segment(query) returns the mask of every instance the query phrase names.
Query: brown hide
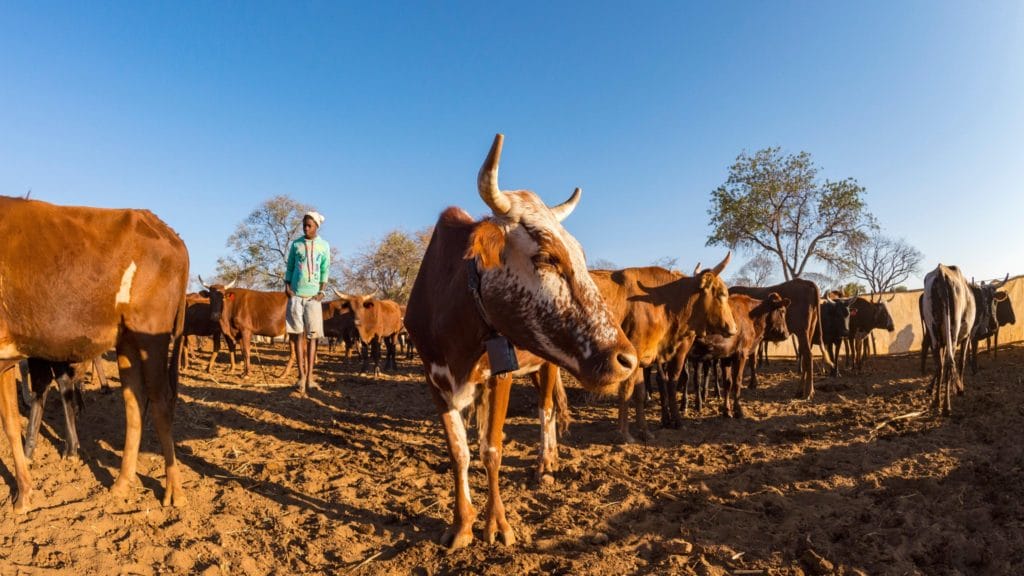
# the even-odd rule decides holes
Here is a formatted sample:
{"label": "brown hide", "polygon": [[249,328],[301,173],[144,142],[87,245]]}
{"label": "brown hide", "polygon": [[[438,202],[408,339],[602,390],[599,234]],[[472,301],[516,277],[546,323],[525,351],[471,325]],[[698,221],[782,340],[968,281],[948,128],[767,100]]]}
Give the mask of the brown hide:
{"label": "brown hide", "polygon": [[[185,498],[174,453],[171,423],[178,376],[177,358],[185,313],[185,292],[188,279],[188,252],[178,235],[156,216],[145,210],[119,210],[57,206],[42,202],[0,196],[0,334],[0,410],[13,453],[18,491],[14,504],[16,513],[26,510],[32,486],[21,438],[14,369],[19,359],[30,356],[51,361],[76,362],[88,361],[115,346],[125,399],[127,427],[121,470],[112,490],[116,495],[125,495],[135,479],[138,449],[141,436],[140,399],[146,399],[164,450],[166,480],[165,504],[182,504]],[[173,340],[176,353],[169,364],[168,351]]]}
{"label": "brown hide", "polygon": [[792,301],[780,297],[777,293],[771,293],[765,300],[759,300],[745,295],[731,294],[729,300],[738,329],[737,334],[728,336],[711,335],[698,339],[694,346],[703,350],[713,358],[726,359],[731,363],[732,371],[722,409],[724,415],[730,417],[743,417],[742,409],[739,403],[739,394],[743,371],[747,361],[756,351],[771,323],[775,330],[786,330],[784,317],[786,308]]}
{"label": "brown hide", "polygon": [[[800,279],[794,279],[769,287],[752,287],[734,286],[730,287],[730,294],[741,294],[760,299],[766,298],[773,292],[778,293],[782,298],[790,300],[791,304],[787,306],[786,319],[789,332],[796,336],[798,345],[798,355],[801,377],[801,387],[796,396],[806,399],[812,398],[814,393],[813,380],[813,353],[812,344],[821,342],[819,319],[820,315],[819,305],[820,297],[818,287],[812,282]],[[831,364],[830,359],[825,355],[825,362]]]}
{"label": "brown hide", "polygon": [[222,302],[219,324],[221,332],[228,340],[230,346],[233,340],[241,343],[244,363],[243,377],[247,377],[250,372],[251,339],[253,335],[276,337],[285,335],[288,295],[284,292],[259,291],[242,288],[226,288],[222,285],[216,284],[208,287],[211,301],[211,312],[215,314],[218,301]]}
{"label": "brown hide", "polygon": [[[706,270],[695,277],[690,277],[658,267],[639,267],[613,271],[593,270],[590,274],[613,316],[637,351],[640,368],[659,362],[669,362],[675,359],[676,373],[668,375],[668,381],[676,381],[683,365],[680,359],[685,357],[695,337],[709,333],[728,333],[735,330],[735,320],[728,301],[718,297],[726,295],[728,289],[713,271]],[[637,369],[620,392],[620,432],[627,441],[632,439],[628,429],[628,400],[635,386],[643,386],[642,371]],[[641,390],[634,398],[636,422],[641,436],[649,436],[642,404],[645,399]],[[661,395],[667,403],[665,415],[670,426],[679,424],[678,407],[672,392]]]}

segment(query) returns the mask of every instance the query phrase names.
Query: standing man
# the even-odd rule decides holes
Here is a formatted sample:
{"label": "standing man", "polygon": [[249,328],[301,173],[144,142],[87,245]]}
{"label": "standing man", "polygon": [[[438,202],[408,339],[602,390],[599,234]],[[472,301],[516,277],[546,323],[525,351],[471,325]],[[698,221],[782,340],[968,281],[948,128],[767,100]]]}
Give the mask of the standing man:
{"label": "standing man", "polygon": [[328,243],[317,234],[325,218],[315,210],[303,214],[302,224],[304,236],[294,240],[289,248],[285,276],[285,289],[289,298],[286,319],[287,332],[298,361],[299,379],[296,385],[300,395],[306,395],[307,389],[320,390],[313,376],[318,339],[323,336],[322,306],[330,265],[330,248]]}

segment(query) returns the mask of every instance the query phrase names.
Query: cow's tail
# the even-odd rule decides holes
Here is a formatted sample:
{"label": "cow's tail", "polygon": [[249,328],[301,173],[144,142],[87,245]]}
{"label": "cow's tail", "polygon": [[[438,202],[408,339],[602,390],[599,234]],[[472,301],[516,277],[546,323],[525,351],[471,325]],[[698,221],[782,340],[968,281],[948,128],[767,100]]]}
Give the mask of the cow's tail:
{"label": "cow's tail", "polygon": [[173,407],[176,403],[180,376],[181,357],[183,349],[184,327],[187,305],[185,292],[183,291],[179,301],[172,336],[172,349],[169,361],[168,380],[170,395],[170,400],[172,409],[171,413],[173,416]]}
{"label": "cow's tail", "polygon": [[[940,278],[941,282],[936,282],[932,284],[933,298],[933,314],[940,314],[939,326],[941,333],[941,341],[932,344],[942,347],[941,352],[947,363],[955,362],[956,336],[953,332],[952,324],[953,318],[953,307],[954,297],[952,283],[945,278]],[[934,292],[941,290],[945,294],[938,295]],[[948,364],[954,367],[955,364]]]}

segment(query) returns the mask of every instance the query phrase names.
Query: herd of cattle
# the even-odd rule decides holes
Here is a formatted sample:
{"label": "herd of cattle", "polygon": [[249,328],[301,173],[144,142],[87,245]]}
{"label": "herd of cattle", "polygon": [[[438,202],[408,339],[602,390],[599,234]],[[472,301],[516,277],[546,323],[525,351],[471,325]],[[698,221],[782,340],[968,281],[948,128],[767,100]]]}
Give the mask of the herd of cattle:
{"label": "herd of cattle", "polygon": [[[765,342],[795,341],[800,379],[797,397],[810,400],[814,394],[814,344],[822,346],[824,363],[838,376],[840,345],[847,342],[848,366],[860,370],[867,355],[868,336],[873,329],[895,329],[883,301],[820,294],[816,284],[798,278],[770,287],[728,287],[721,277],[731,257],[688,275],[653,266],[612,271],[588,270],[580,244],[560,225],[580,201],[578,188],[566,202],[549,208],[532,191],[500,191],[497,173],[504,139],[498,134],[478,175],[478,189],[493,216],[477,221],[460,208],[447,208],[438,219],[405,310],[393,301],[336,292],[337,299],[323,303],[325,333],[351,347],[362,344],[377,373],[384,344],[384,369],[394,368],[397,344],[404,335],[417,350],[445,432],[455,481],[454,519],[441,542],[454,549],[471,543],[477,514],[470,497],[466,410],[476,407],[480,455],[489,477],[484,536],[489,541],[515,542],[499,491],[503,430],[513,376],[530,375],[539,392],[540,443],[536,473],[541,476],[557,471],[557,425],[568,422],[560,370],[567,370],[586,390],[618,396],[620,434],[632,441],[628,413],[632,399],[637,435],[649,437],[643,410],[648,388],[658,386],[663,427],[680,427],[693,391],[699,410],[706,398],[709,374],[722,375],[722,415],[743,417],[740,393],[746,366],[751,366],[749,388],[756,388],[758,351]],[[123,494],[135,480],[144,399],[153,417],[166,460],[165,506],[185,504],[171,429],[180,369],[190,361],[186,335],[212,336],[214,351],[206,368],[211,371],[223,337],[228,343],[233,370],[235,343],[241,343],[245,375],[250,373],[251,338],[285,333],[286,294],[204,283],[202,293],[186,295],[189,255],[179,236],[149,211],[62,207],[6,196],[0,199],[0,234],[7,240],[0,252],[0,411],[14,457],[17,486],[14,510],[26,511],[32,487],[28,464],[36,439],[46,388],[55,378],[62,390],[68,434],[67,451],[76,451],[74,364],[88,362],[115,347],[125,403],[127,432],[121,471],[111,491]],[[951,386],[962,392],[967,351],[1015,319],[1002,282],[970,284],[956,267],[940,266],[926,276],[920,308],[927,349],[931,346],[937,369],[931,385],[935,407],[948,415]],[[34,400],[24,447],[17,402],[16,366],[27,358]],[[37,232],[54,226],[62,231],[60,239]],[[34,270],[56,270],[43,282]]]}

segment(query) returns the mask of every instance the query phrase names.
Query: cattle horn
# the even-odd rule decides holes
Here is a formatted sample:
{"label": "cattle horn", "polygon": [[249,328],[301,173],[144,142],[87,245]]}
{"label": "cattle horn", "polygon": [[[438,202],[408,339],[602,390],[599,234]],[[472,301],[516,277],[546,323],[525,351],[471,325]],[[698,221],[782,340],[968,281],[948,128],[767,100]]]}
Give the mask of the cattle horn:
{"label": "cattle horn", "polygon": [[201,285],[205,288],[209,289],[210,287],[210,285],[206,284],[203,280],[201,276],[202,275],[198,275],[198,278]]}
{"label": "cattle horn", "polygon": [[367,300],[375,298],[376,294],[376,290],[375,292],[369,293],[361,296],[362,300]]}
{"label": "cattle horn", "polygon": [[550,208],[557,221],[561,222],[573,212],[580,199],[581,193],[581,188],[576,187],[569,199],[558,205]]}
{"label": "cattle horn", "polygon": [[351,299],[351,296],[341,292],[336,289],[332,289],[333,291],[339,299],[342,299],[347,300]]}
{"label": "cattle horn", "polygon": [[711,271],[718,276],[725,268],[731,260],[731,249],[725,257],[722,262],[721,262],[716,266]]}
{"label": "cattle horn", "polygon": [[692,276],[696,276],[700,273],[701,269],[701,262],[698,261],[698,262],[695,266]]}
{"label": "cattle horn", "polygon": [[482,165],[478,174],[478,189],[481,197],[487,205],[491,208],[495,215],[502,216],[507,215],[511,209],[512,205],[511,201],[507,195],[498,188],[498,171],[503,142],[503,135],[499,133],[495,137],[487,157]]}
{"label": "cattle horn", "polygon": [[996,290],[1000,289],[1007,283],[1009,276],[1009,274],[1007,273],[1005,278],[1001,281],[995,281],[993,282],[995,291]]}
{"label": "cattle horn", "polygon": [[237,278],[233,280],[225,286],[225,289],[231,289],[236,284],[237,280]]}

